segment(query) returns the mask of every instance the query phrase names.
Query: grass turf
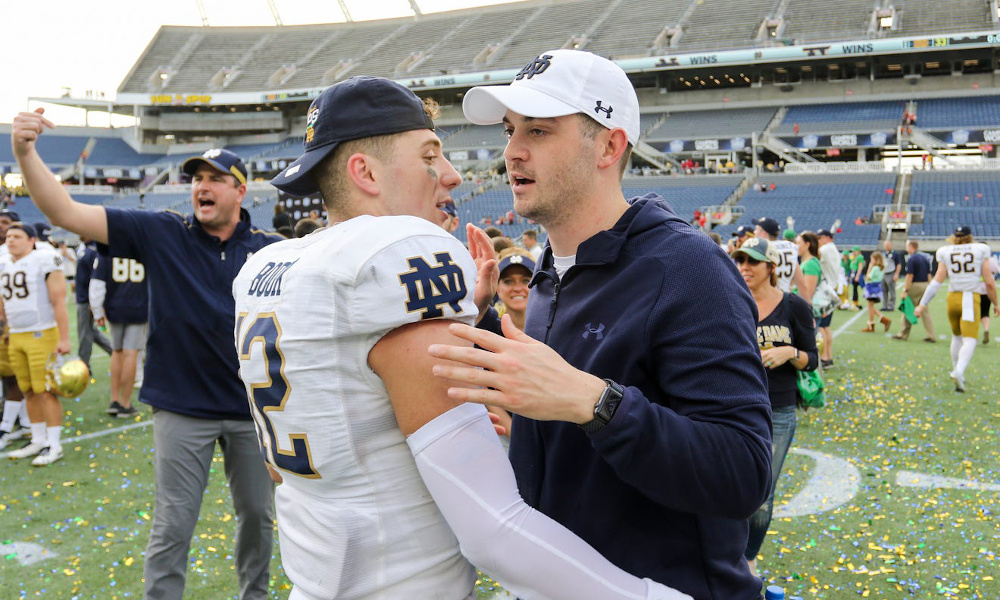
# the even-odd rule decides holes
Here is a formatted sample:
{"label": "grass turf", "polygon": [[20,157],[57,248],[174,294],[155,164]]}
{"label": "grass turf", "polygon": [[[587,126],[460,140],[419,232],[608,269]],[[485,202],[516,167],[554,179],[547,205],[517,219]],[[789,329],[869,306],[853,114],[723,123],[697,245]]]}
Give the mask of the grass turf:
{"label": "grass turf", "polygon": [[[996,441],[1000,411],[995,394],[1000,387],[996,342],[978,348],[967,374],[967,394],[956,394],[949,378],[948,327],[940,297],[931,306],[937,332],[948,336],[934,345],[921,342],[923,327],[916,325],[909,342],[898,342],[881,333],[863,335],[864,314],[840,332],[834,345],[837,367],[827,373],[827,407],[800,414],[793,448],[814,451],[849,461],[860,473],[858,492],[847,503],[803,516],[774,518],[757,565],[766,582],[784,585],[788,594],[811,598],[926,598],[932,596],[964,598],[999,598],[1000,529],[996,515],[1000,508],[1000,444]],[[34,468],[26,461],[0,463],[0,575],[4,598],[141,598],[143,557],[153,510],[152,433],[147,406],[132,420],[117,419],[103,414],[108,402],[107,355],[94,348],[94,382],[80,398],[65,401],[64,438],[82,438],[65,444],[66,458],[46,468]],[[186,595],[195,598],[237,598],[233,557],[234,516],[218,453],[191,548]],[[816,468],[813,458],[795,453],[788,456],[776,499],[779,510],[805,489]],[[908,487],[896,481],[903,470],[993,485],[994,489]],[[271,598],[288,598],[290,583],[281,568],[277,543],[272,563]],[[493,597],[496,586],[485,576],[478,585],[479,600]],[[856,314],[838,311],[833,323],[835,332]],[[34,551],[45,550],[37,562],[21,564]],[[890,313],[894,332],[899,329],[899,313]],[[132,429],[105,434],[129,423]]]}

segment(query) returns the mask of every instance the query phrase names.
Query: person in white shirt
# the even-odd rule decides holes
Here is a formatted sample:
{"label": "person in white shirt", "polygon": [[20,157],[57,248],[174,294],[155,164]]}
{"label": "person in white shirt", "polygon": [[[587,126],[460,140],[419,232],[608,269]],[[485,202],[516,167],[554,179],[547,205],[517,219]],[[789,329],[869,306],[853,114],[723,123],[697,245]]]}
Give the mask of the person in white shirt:
{"label": "person in white shirt", "polygon": [[325,90],[307,111],[306,152],[271,182],[294,197],[321,193],[333,225],[303,238],[283,241],[262,249],[248,260],[233,283],[236,312],[235,342],[265,461],[279,485],[275,500],[283,565],[294,586],[289,600],[404,598],[471,600],[475,597],[475,564],[521,598],[612,599],[678,599],[690,597],[620,570],[568,530],[523,504],[511,467],[485,408],[450,399],[446,383],[433,377],[428,345],[459,342],[447,329],[455,321],[471,324],[490,306],[496,267],[486,234],[468,226],[472,254],[441,227],[450,217],[444,209],[461,178],[443,155],[430,115],[412,91],[387,79],[354,76]]}
{"label": "person in white shirt", "polygon": [[533,229],[528,229],[522,233],[522,246],[531,253],[533,261],[538,262],[543,251],[542,247],[537,240],[538,232]]}
{"label": "person in white shirt", "polygon": [[0,311],[9,328],[9,358],[19,386],[25,395],[31,423],[32,441],[8,455],[13,459],[33,457],[32,465],[45,466],[64,458],[60,438],[63,414],[60,400],[46,388],[46,362],[53,353],[66,354],[70,352],[66,290],[61,257],[48,243],[35,250],[36,233],[30,225],[13,223],[7,233],[8,255],[0,260]]}
{"label": "person in white shirt", "polygon": [[[816,232],[820,244],[819,255],[823,279],[835,285],[837,293],[841,294],[846,286],[846,280],[841,262],[841,254],[834,243],[832,231],[821,229]],[[821,353],[821,364],[824,369],[832,368],[834,364],[833,359],[833,338],[831,327],[833,312],[831,314],[817,320],[817,325],[823,340],[823,347]]]}
{"label": "person in white shirt", "polygon": [[949,374],[953,381],[957,392],[965,392],[965,372],[974,354],[977,343],[981,314],[980,296],[986,294],[994,306],[994,313],[1000,317],[1000,309],[997,305],[996,285],[990,262],[991,249],[984,243],[974,243],[971,227],[964,225],[956,228],[952,238],[953,243],[939,248],[936,254],[938,267],[935,275],[914,312],[917,317],[921,316],[945,279],[949,279],[949,292],[947,298],[947,314],[952,331],[951,354],[952,369]]}

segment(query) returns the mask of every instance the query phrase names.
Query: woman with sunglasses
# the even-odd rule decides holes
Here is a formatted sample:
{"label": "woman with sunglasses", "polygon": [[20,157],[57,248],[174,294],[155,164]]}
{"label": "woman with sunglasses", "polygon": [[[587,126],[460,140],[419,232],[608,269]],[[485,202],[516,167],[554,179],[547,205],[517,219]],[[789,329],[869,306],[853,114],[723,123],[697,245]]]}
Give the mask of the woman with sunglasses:
{"label": "woman with sunglasses", "polygon": [[798,370],[814,370],[818,364],[815,326],[811,306],[802,298],[777,288],[775,252],[764,238],[751,238],[733,253],[733,258],[757,305],[758,313],[757,335],[762,358],[768,377],[773,427],[771,491],[766,501],[750,519],[750,531],[745,557],[752,571],[756,574],[756,559],[771,521],[776,483],[796,429],[795,408],[799,401],[797,382]]}

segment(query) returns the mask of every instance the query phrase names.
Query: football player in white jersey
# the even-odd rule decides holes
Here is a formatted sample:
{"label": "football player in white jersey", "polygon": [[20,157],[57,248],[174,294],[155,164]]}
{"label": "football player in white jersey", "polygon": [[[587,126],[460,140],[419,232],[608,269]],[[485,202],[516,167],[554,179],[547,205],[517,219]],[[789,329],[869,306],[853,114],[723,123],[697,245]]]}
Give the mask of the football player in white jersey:
{"label": "football player in white jersey", "polygon": [[10,453],[10,458],[17,459],[35,456],[31,463],[36,466],[48,465],[63,458],[60,436],[63,415],[60,400],[46,388],[46,362],[54,351],[64,355],[70,351],[65,281],[60,257],[55,251],[35,250],[35,232],[29,224],[13,223],[7,234],[9,255],[0,259],[0,305],[9,329],[9,358],[20,388],[24,392],[31,421],[32,440],[23,447]]}
{"label": "football player in white jersey", "polygon": [[332,225],[303,238],[283,241],[258,251],[244,266],[233,284],[237,315],[235,336],[240,366],[265,459],[277,482],[276,503],[283,567],[294,584],[290,600],[397,598],[474,599],[475,564],[525,599],[689,598],[671,589],[624,573],[567,530],[527,507],[519,496],[510,465],[484,407],[450,400],[446,383],[434,379],[428,345],[459,342],[447,331],[450,322],[473,323],[492,298],[491,284],[476,289],[477,270],[491,282],[495,268],[484,232],[469,227],[471,244],[480,266],[461,243],[440,227],[449,216],[442,210],[462,178],[445,158],[424,105],[411,91],[387,79],[356,76],[326,89],[308,110],[304,154],[271,182],[293,196],[322,192]]}
{"label": "football player in white jersey", "polygon": [[[0,327],[0,373],[0,380],[2,380],[4,401],[2,412],[3,416],[0,422],[0,451],[4,450],[14,442],[25,437],[30,427],[30,423],[23,395],[17,385],[16,378],[10,364],[8,349],[8,337],[5,327]],[[0,211],[0,260],[10,255],[6,242],[7,232],[12,224],[21,220],[16,212],[3,207]],[[20,428],[14,425],[20,419]]]}
{"label": "football player in white jersey", "polygon": [[784,292],[790,292],[793,283],[796,287],[799,295],[803,297],[808,303],[811,299],[811,295],[804,284],[803,276],[799,267],[799,257],[798,248],[794,241],[779,239],[780,227],[777,221],[771,218],[765,217],[755,220],[755,236],[767,239],[774,250],[779,260],[776,264],[775,273],[777,277],[777,287]]}
{"label": "football player in white jersey", "polygon": [[995,314],[1000,316],[1000,309],[997,305],[996,285],[989,261],[991,250],[986,244],[973,242],[972,229],[968,226],[958,226],[953,235],[953,244],[939,248],[936,254],[938,266],[935,276],[927,288],[915,312],[916,317],[921,316],[945,279],[949,279],[949,293],[947,297],[947,313],[953,335],[951,345],[952,370],[949,374],[955,384],[956,391],[965,392],[965,371],[972,358],[977,344],[980,319],[980,296],[985,293],[993,304]]}

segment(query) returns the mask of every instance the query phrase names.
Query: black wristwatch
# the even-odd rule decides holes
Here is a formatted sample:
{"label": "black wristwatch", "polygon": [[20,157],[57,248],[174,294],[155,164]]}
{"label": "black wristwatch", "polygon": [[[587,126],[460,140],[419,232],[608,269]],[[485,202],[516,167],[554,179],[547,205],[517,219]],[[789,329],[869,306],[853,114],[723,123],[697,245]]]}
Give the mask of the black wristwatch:
{"label": "black wristwatch", "polygon": [[586,423],[580,425],[581,429],[588,434],[597,432],[610,422],[622,400],[624,395],[624,388],[610,379],[604,379],[607,385],[594,407],[594,419]]}

